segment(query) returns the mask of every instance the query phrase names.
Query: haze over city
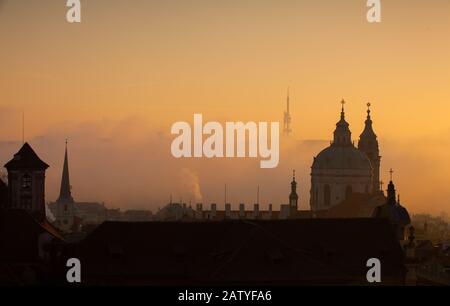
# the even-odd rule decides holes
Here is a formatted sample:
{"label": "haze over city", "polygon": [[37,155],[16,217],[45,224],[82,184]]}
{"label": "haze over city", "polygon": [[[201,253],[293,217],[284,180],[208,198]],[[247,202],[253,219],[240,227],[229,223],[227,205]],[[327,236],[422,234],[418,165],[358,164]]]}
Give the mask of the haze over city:
{"label": "haze over city", "polygon": [[[47,170],[46,199],[51,202],[58,196],[63,160],[65,139],[69,139],[69,157],[72,193],[77,200],[103,201],[110,207],[156,209],[168,203],[170,195],[176,200],[224,204],[224,183],[228,184],[228,201],[236,205],[241,202],[254,204],[259,184],[261,205],[286,203],[292,169],[296,168],[301,209],[309,208],[310,167],[313,159],[329,142],[339,116],[341,98],[346,100],[346,118],[356,142],[363,129],[367,102],[372,102],[372,115],[381,150],[381,180],[388,182],[388,169],[393,168],[396,187],[410,212],[450,212],[448,183],[450,176],[450,123],[447,118],[450,111],[450,3],[444,0],[422,1],[392,1],[383,3],[383,22],[375,26],[365,21],[365,1],[238,1],[135,1],[132,7],[125,1],[83,1],[83,23],[76,25],[65,23],[65,1],[15,1],[0,1],[0,63],[3,68],[0,72],[0,160],[4,165],[22,144],[22,114],[25,113],[25,139],[51,167]],[[260,169],[258,159],[209,160],[205,159],[177,160],[170,155],[170,126],[177,121],[192,121],[193,113],[202,113],[207,121],[282,121],[288,85],[290,89],[292,124],[293,133],[290,140],[281,137],[280,165],[275,169]]]}

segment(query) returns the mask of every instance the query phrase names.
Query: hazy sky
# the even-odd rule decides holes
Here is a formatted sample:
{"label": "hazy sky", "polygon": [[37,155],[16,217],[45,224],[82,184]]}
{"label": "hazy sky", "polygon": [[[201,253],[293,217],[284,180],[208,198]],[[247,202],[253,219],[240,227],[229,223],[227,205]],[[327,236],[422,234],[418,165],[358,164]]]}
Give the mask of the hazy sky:
{"label": "hazy sky", "polygon": [[[167,202],[171,193],[175,199],[223,203],[223,183],[228,182],[231,202],[253,204],[258,183],[263,204],[287,202],[291,168],[297,168],[302,209],[308,206],[311,159],[330,141],[338,117],[341,98],[347,99],[347,119],[356,141],[363,128],[366,102],[372,102],[374,126],[380,141],[383,180],[387,180],[387,170],[392,167],[403,204],[413,211],[450,211],[450,162],[448,158],[450,146],[450,0],[382,0],[382,23],[370,25],[366,20],[365,0],[324,0],[316,1],[286,0],[160,0],[156,1],[82,0],[82,24],[66,23],[66,0],[0,0],[0,162],[5,163],[20,146],[22,110],[26,117],[26,138],[45,161],[51,165],[47,175],[47,200],[54,200],[58,193],[65,138],[70,140],[70,166],[74,197],[78,200],[106,201],[110,206],[155,208]],[[170,154],[170,125],[176,121],[191,121],[194,113],[203,113],[205,120],[236,121],[282,121],[287,86],[291,88],[294,141],[283,144],[280,166],[272,170],[260,170],[258,160],[174,160]]]}

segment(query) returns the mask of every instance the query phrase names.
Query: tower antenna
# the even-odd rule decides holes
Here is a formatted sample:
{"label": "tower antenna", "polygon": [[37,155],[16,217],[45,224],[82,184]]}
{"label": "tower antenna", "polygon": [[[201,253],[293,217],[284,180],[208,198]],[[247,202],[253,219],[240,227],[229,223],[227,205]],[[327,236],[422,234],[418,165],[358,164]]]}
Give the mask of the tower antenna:
{"label": "tower antenna", "polygon": [[289,135],[291,132],[292,131],[290,127],[291,122],[290,107],[290,90],[289,86],[287,90],[286,111],[284,112],[283,125],[283,131],[284,135],[289,136]]}
{"label": "tower antenna", "polygon": [[25,142],[25,115],[23,110],[22,115],[22,144],[26,143]]}

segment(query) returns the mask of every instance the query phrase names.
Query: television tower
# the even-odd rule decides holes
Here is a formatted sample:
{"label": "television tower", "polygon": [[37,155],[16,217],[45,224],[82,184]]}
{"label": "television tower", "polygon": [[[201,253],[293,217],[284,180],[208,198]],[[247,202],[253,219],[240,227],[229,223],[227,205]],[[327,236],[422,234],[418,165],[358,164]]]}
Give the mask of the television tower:
{"label": "television tower", "polygon": [[291,122],[290,107],[290,100],[289,93],[289,89],[288,87],[287,96],[287,107],[285,113],[284,111],[283,129],[283,133],[285,136],[289,136],[292,131],[290,127]]}

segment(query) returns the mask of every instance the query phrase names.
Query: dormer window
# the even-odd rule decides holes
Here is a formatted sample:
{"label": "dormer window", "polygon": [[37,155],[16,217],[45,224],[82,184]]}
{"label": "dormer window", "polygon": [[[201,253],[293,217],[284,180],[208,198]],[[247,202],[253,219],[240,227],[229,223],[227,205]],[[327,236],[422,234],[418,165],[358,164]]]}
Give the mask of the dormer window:
{"label": "dormer window", "polygon": [[22,189],[28,189],[30,188],[32,183],[32,179],[30,175],[28,173],[26,174],[22,177],[22,182],[21,182],[22,184],[21,185]]}

